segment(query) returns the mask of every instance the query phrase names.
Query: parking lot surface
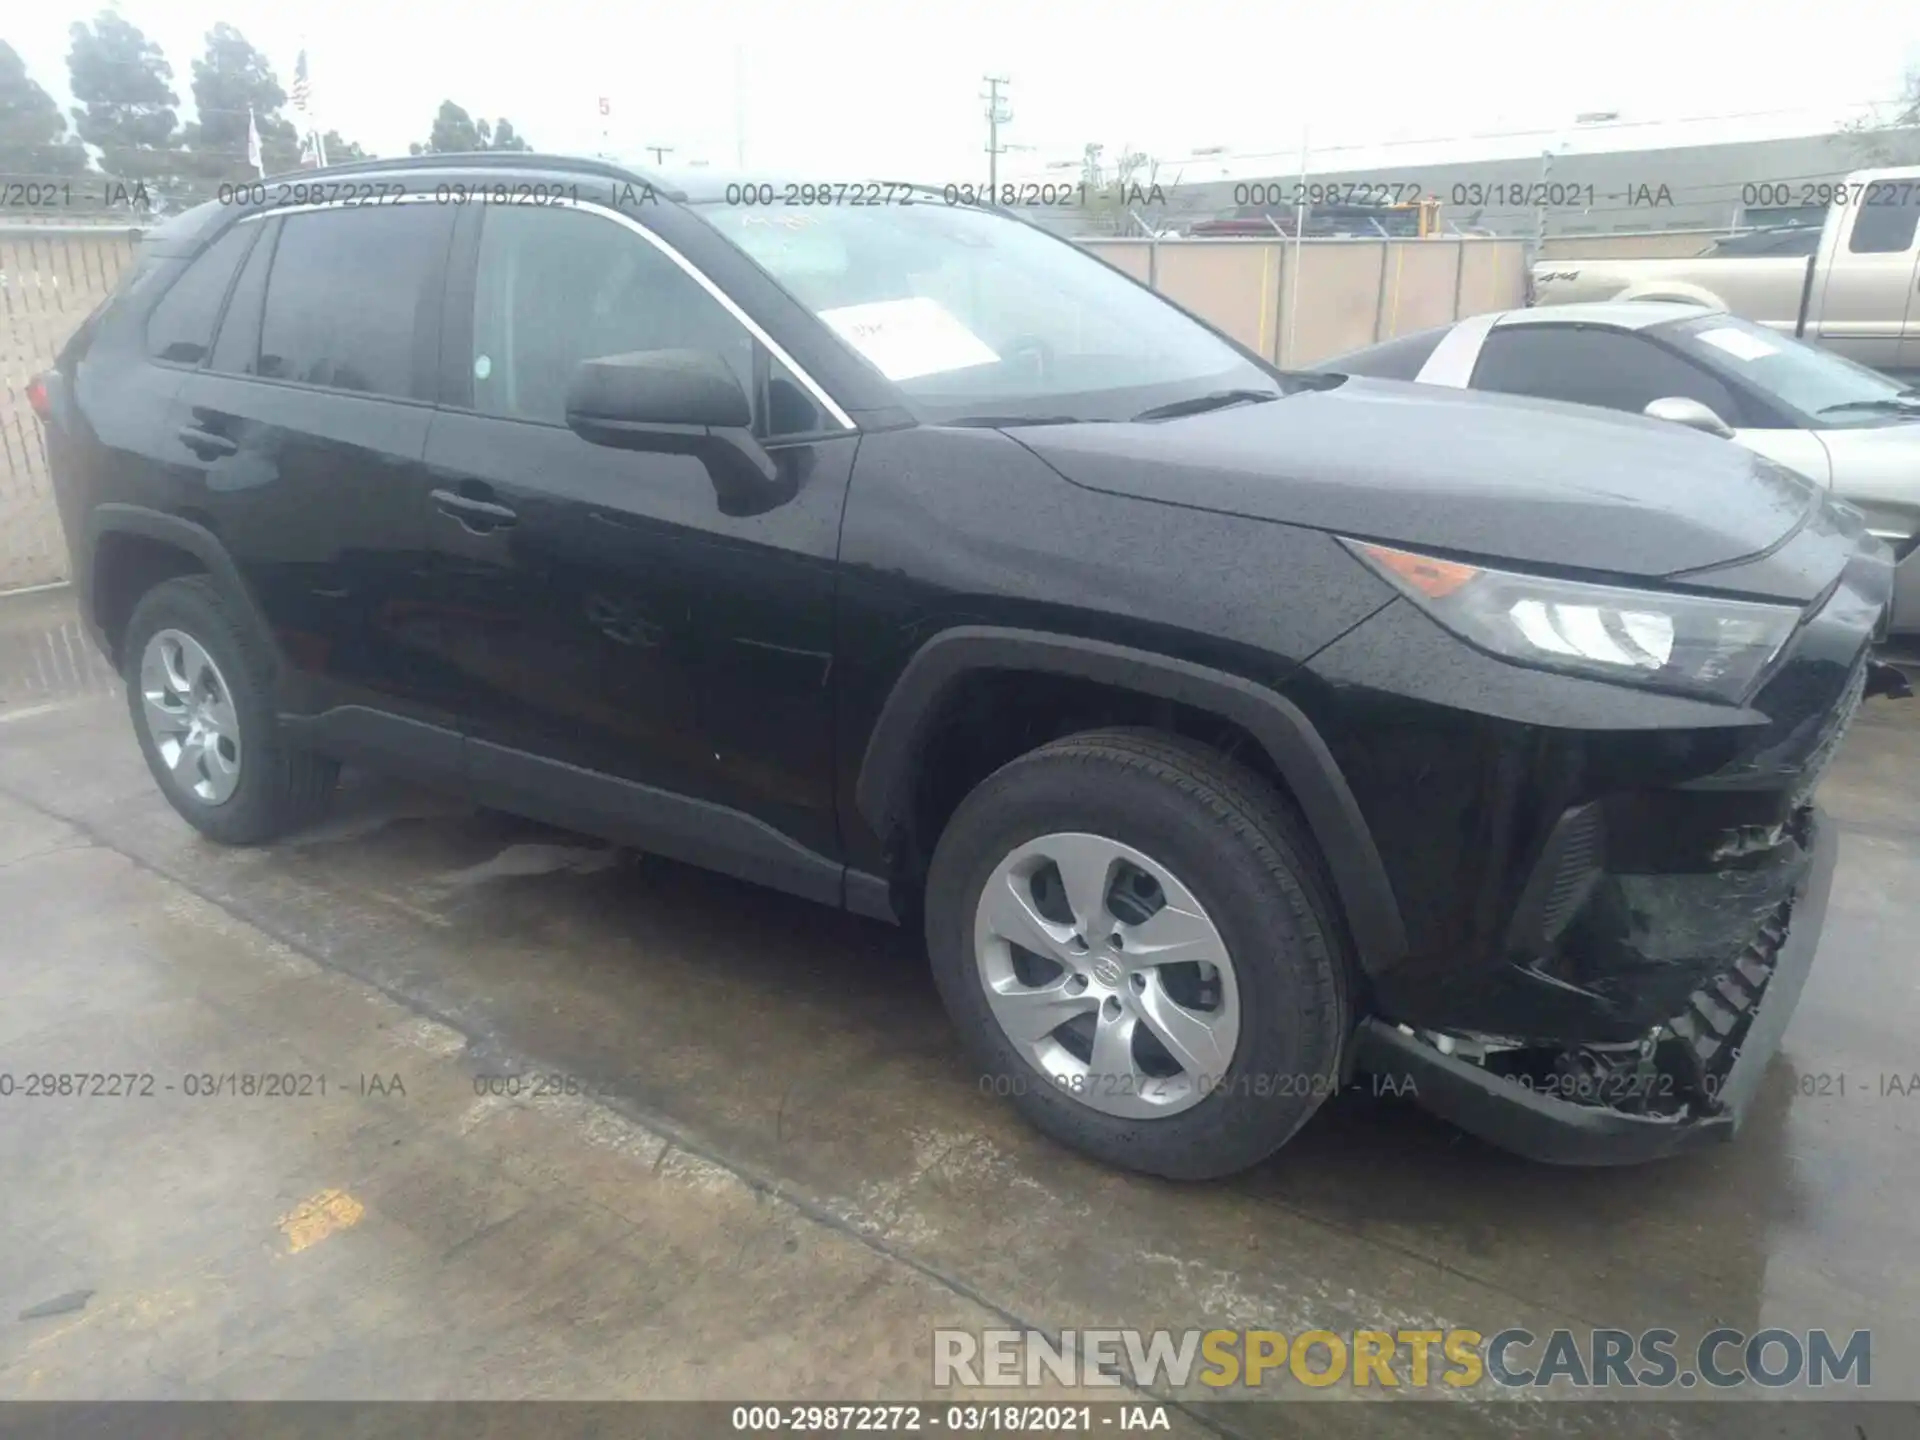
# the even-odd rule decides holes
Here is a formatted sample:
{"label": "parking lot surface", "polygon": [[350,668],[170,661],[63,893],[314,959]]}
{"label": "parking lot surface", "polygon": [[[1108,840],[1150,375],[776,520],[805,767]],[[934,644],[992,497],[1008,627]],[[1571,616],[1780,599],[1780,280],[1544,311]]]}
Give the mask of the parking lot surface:
{"label": "parking lot surface", "polygon": [[[1232,1182],[1184,1187],[1103,1169],[1044,1142],[966,1072],[913,935],[352,771],[327,823],[274,848],[227,851],[174,817],[141,764],[116,681],[82,638],[69,596],[0,599],[0,1071],[116,1074],[154,1093],[0,1098],[0,1397],[703,1397],[805,1399],[932,1396],[929,1335],[936,1327],[1473,1328],[1872,1329],[1875,1396],[1920,1400],[1920,802],[1920,702],[1869,702],[1821,792],[1842,831],[1840,868],[1819,961],[1749,1124],[1730,1147],[1645,1168],[1559,1171],[1508,1158],[1395,1099],[1343,1093],[1275,1160]],[[1251,1434],[1619,1433],[1608,1408],[1502,1395],[1386,1405],[1325,1404],[1178,1410],[1179,1427]],[[1912,1408],[1852,1418],[1785,1404],[1726,1413],[1725,1434],[1911,1434]],[[1663,1433],[1710,1428],[1724,1405],[1674,1405]]]}

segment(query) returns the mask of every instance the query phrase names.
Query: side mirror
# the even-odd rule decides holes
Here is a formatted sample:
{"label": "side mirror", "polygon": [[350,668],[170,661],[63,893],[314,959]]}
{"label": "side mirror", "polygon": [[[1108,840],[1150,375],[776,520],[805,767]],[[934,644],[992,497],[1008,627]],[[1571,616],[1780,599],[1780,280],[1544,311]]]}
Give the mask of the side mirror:
{"label": "side mirror", "polygon": [[1665,397],[1652,400],[1642,412],[1652,418],[1682,425],[1724,439],[1733,437],[1734,431],[1718,414],[1702,402],[1686,397]]}
{"label": "side mirror", "polygon": [[656,350],[592,358],[580,363],[568,388],[565,404],[567,425],[590,443],[635,451],[689,455],[703,462],[727,513],[754,513],[790,498],[793,488],[779,465],[751,434],[752,410],[747,395],[731,369],[717,353],[687,350]]}

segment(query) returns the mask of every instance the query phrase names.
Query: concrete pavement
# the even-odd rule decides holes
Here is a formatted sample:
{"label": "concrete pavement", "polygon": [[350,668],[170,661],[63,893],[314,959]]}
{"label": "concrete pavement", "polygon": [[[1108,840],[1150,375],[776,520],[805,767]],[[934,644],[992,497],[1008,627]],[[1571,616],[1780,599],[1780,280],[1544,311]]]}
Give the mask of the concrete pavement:
{"label": "concrete pavement", "polygon": [[[1844,835],[1823,952],[1754,1116],[1732,1147],[1641,1169],[1557,1171],[1502,1156],[1404,1104],[1353,1093],[1333,1101],[1279,1158],[1232,1183],[1184,1187],[1104,1170],[1040,1140],[968,1075],[910,935],[358,773],[320,828],[265,850],[225,850],[200,839],[166,807],[139,759],[115,681],[81,639],[66,595],[0,601],[0,1072],[127,1074],[153,1094],[0,1098],[0,1398],[685,1397],[828,1399],[928,1397],[934,1327],[1530,1328],[1873,1328],[1876,1395],[1920,1400],[1920,1154],[1920,702],[1870,702],[1822,792]],[[1502,1396],[1491,1402],[1263,1407],[1179,1413],[1179,1425],[1251,1434],[1615,1434],[1617,1412]],[[1677,1405],[1670,1433],[1857,1433],[1810,1406],[1751,1408]],[[230,1094],[227,1075],[282,1075],[274,1094]]]}

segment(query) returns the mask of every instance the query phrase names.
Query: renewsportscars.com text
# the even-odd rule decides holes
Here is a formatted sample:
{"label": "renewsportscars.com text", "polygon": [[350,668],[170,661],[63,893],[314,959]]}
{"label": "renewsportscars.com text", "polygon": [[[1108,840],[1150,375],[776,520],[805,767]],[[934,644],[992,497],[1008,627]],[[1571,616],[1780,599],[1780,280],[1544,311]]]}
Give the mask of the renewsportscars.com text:
{"label": "renewsportscars.com text", "polygon": [[1672,1329],[1557,1329],[1543,1336],[1519,1327],[1492,1332],[1457,1328],[1283,1332],[1265,1329],[1155,1330],[1103,1329],[1063,1330],[1057,1339],[1035,1330],[934,1331],[933,1384],[939,1387],[1119,1386],[1184,1388],[1193,1382],[1219,1391],[1334,1386],[1440,1391],[1472,1387],[1608,1389],[1843,1387],[1863,1389],[1872,1385],[1872,1332],[1713,1329],[1688,1344]]}

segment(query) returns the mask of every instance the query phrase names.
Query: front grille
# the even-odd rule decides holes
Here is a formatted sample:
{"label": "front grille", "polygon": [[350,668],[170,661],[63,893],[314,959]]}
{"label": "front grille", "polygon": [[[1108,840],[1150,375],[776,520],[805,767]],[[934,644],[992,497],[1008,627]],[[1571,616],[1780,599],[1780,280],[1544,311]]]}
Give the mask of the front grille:
{"label": "front grille", "polygon": [[1679,1044],[1679,1054],[1673,1056],[1699,1093],[1711,1101],[1731,1070],[1733,1061],[1764,995],[1788,931],[1792,901],[1782,901],[1763,922],[1758,932],[1732,964],[1708,979],[1691,993],[1685,1009],[1665,1026]]}

